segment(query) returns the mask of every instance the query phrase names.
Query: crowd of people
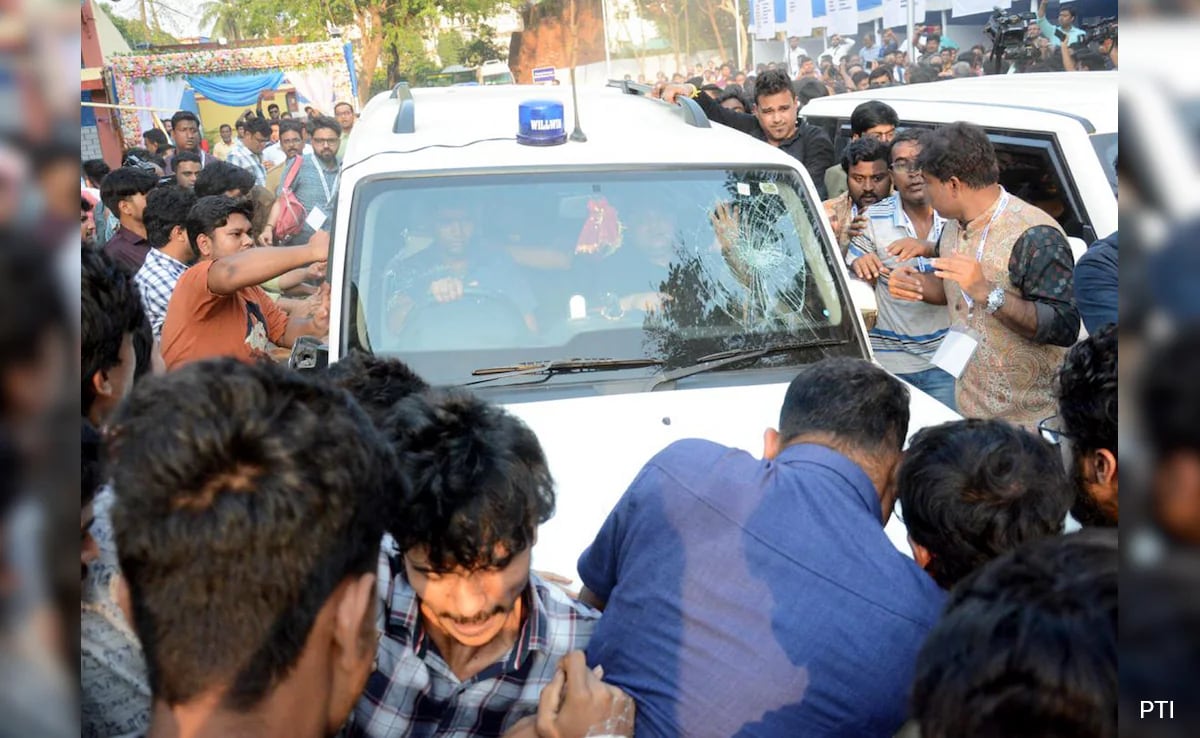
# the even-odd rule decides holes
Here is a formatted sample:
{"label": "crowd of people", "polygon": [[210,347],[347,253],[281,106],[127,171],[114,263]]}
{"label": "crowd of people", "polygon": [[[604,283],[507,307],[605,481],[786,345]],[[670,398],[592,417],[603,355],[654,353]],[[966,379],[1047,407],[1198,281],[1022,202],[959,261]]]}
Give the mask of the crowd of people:
{"label": "crowd of people", "polygon": [[[957,56],[931,28],[916,64],[885,64],[908,52],[893,37],[831,40],[831,55],[816,62],[799,54],[747,77],[720,65],[694,82],[661,80],[655,93],[669,101],[688,95],[713,119],[786,151],[809,170],[850,272],[874,287],[880,310],[870,336],[878,362],[831,358],[800,368],[758,455],[699,439],[678,441],[652,455],[580,557],[578,592],[530,564],[539,526],[553,516],[557,494],[540,441],[515,415],[467,391],[432,387],[400,361],[356,353],[315,374],[299,375],[276,361],[300,338],[329,330],[328,226],[353,107],[340,102],[333,117],[248,111],[206,152],[195,115],[183,110],[171,118],[172,141],[152,130],[117,170],[86,161],[82,172],[98,200],[82,195],[82,717],[85,736],[585,736],[1116,735],[1117,340],[1114,291],[1080,293],[1066,236],[1054,218],[1001,188],[996,153],[983,129],[962,123],[916,132],[878,100],[859,105],[840,161],[827,134],[799,118],[805,95],[890,84],[977,71],[979,55]],[[965,419],[912,431],[906,382],[958,411]],[[899,552],[883,529],[898,506],[911,550]],[[1197,511],[1181,501],[1163,528],[1188,531]],[[1115,272],[1116,256],[1093,259],[1090,285]],[[1065,533],[1069,513],[1085,530]]]}

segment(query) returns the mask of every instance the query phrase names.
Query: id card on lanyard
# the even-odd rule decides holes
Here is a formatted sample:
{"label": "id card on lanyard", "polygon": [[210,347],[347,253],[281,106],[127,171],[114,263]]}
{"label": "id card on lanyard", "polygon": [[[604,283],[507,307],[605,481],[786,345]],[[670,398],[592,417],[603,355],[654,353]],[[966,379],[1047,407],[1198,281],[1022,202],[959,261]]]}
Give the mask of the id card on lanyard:
{"label": "id card on lanyard", "polygon": [[[982,337],[980,333],[969,326],[970,319],[973,314],[974,301],[965,291],[959,290],[968,307],[968,325],[964,327],[950,327],[930,362],[958,379],[961,375],[977,350]],[[976,254],[976,260],[982,263],[985,246],[991,227],[1009,203],[1009,194],[1002,189],[999,204],[982,232]]]}

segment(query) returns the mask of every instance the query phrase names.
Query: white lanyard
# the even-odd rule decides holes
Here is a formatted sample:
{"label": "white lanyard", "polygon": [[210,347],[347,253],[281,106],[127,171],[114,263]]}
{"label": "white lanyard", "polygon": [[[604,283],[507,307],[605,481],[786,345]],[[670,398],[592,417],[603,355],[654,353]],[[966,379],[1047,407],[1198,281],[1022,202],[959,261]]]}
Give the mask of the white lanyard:
{"label": "white lanyard", "polygon": [[[330,187],[325,178],[325,168],[321,165],[319,161],[314,161],[314,167],[316,168],[325,196],[325,208],[329,209],[329,204],[332,198]],[[340,171],[335,174],[335,189],[336,187],[337,179],[340,175]]]}
{"label": "white lanyard", "polygon": [[[1001,187],[1001,195],[997,206],[989,221],[982,232],[976,255],[976,261],[982,262],[984,250],[991,226],[1005,209],[1009,202],[1009,194]],[[974,302],[972,298],[964,291],[960,290],[962,296],[968,307],[969,314],[973,310]]]}

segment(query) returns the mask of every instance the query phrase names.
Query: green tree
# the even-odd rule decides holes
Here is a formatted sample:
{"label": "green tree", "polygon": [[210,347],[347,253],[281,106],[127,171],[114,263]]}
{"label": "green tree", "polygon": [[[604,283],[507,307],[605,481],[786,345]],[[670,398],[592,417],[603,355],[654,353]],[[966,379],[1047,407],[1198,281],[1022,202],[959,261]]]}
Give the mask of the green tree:
{"label": "green tree", "polygon": [[242,28],[242,13],[237,5],[227,0],[210,0],[203,5],[201,20],[203,27],[211,27],[210,37],[223,38],[233,41],[240,41],[244,39]]}
{"label": "green tree", "polygon": [[459,31],[451,30],[439,33],[437,41],[437,54],[440,61],[443,66],[460,63],[464,49],[467,42]]}
{"label": "green tree", "polygon": [[459,62],[469,67],[477,67],[487,61],[496,59],[503,60],[508,60],[508,50],[500,48],[495,39],[495,31],[491,26],[481,23],[477,28],[476,37],[460,50]]}
{"label": "green tree", "polygon": [[99,9],[107,15],[132,50],[143,50],[151,46],[160,45],[170,45],[178,43],[177,39],[148,22],[138,19],[126,18],[116,14],[109,3],[99,3]]}
{"label": "green tree", "polygon": [[[330,28],[356,29],[359,59],[360,105],[367,101],[380,62],[400,65],[401,70],[429,63],[423,44],[414,45],[413,41],[436,41],[436,20],[444,16],[477,21],[511,5],[514,0],[232,0],[240,11],[244,26],[242,31],[249,35],[289,35],[311,40],[328,38]],[[394,76],[394,70],[387,70],[387,76]]]}

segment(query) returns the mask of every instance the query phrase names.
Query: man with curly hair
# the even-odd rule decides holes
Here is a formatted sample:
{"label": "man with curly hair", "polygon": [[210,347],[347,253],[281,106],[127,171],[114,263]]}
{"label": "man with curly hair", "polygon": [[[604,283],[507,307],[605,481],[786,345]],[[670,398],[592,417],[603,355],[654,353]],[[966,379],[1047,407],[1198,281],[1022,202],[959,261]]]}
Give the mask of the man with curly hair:
{"label": "man with curly hair", "polygon": [[[582,652],[591,636],[600,613],[574,600],[530,570],[537,526],[552,517],[556,497],[545,457],[534,433],[514,416],[465,392],[444,390],[420,393],[402,401],[384,422],[414,491],[401,513],[384,525],[395,539],[394,551],[382,557],[380,569],[389,574],[376,667],[355,709],[348,736],[532,736],[540,717],[562,726],[570,711],[584,730],[564,730],[561,735],[581,734],[593,726],[608,734],[631,726],[620,718],[633,705],[618,689],[601,683],[597,674],[585,668]],[[562,710],[538,705],[545,687],[553,697],[566,680]],[[378,367],[365,381],[374,384],[400,376],[395,368]],[[363,392],[363,381],[341,375],[333,381],[360,385],[356,396],[378,397],[380,390]],[[363,374],[362,362],[348,374]],[[589,699],[575,701],[585,691]],[[611,715],[616,725],[603,721]]]}
{"label": "man with curly hair", "polygon": [[1060,447],[1068,474],[1072,481],[1076,496],[1071,511],[1076,520],[1086,526],[1117,526],[1118,520],[1117,404],[1117,328],[1110,324],[1071,348],[1059,372],[1057,384],[1058,414],[1038,424],[1043,437]]}

